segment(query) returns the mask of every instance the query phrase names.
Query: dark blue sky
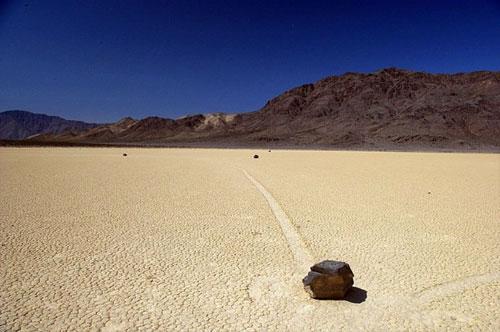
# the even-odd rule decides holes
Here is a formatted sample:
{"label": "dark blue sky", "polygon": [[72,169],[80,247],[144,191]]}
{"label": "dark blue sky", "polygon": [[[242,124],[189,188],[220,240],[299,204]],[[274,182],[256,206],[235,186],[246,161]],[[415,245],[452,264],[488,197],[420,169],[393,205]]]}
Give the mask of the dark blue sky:
{"label": "dark blue sky", "polygon": [[176,117],[187,114],[214,112],[237,112],[258,110],[269,99],[292,87],[317,80],[330,75],[353,71],[367,72],[390,66],[433,72],[454,72],[484,70],[500,70],[500,1],[403,1],[208,1],[105,1],[10,1],[0,0],[0,110],[21,109],[88,121],[109,122],[128,115],[138,118],[152,115]]}

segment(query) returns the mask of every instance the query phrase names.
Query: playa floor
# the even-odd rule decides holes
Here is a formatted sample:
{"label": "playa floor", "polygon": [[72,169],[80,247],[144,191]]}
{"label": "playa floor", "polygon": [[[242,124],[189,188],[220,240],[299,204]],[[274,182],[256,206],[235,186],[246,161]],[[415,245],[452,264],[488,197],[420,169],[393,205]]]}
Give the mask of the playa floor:
{"label": "playa floor", "polygon": [[[181,149],[97,148],[0,148],[0,331],[40,331],[233,330],[351,331],[358,330],[500,330],[500,154],[411,153]],[[354,273],[355,290],[346,301],[315,301],[304,292],[301,281],[311,263],[326,259],[348,261]]]}

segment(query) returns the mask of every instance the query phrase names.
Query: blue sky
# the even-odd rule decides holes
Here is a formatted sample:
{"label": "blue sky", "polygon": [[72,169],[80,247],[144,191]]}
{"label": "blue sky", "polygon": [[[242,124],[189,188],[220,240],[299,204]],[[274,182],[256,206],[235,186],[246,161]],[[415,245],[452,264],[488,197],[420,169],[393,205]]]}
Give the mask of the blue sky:
{"label": "blue sky", "polygon": [[173,118],[187,114],[215,112],[241,112],[258,110],[269,99],[292,87],[350,71],[370,72],[386,67],[399,67],[412,70],[435,72],[455,72],[485,70],[500,70],[500,1],[493,1],[199,1],[49,1],[0,1],[0,110],[20,109],[94,122],[111,122],[126,116],[138,118],[154,115]]}

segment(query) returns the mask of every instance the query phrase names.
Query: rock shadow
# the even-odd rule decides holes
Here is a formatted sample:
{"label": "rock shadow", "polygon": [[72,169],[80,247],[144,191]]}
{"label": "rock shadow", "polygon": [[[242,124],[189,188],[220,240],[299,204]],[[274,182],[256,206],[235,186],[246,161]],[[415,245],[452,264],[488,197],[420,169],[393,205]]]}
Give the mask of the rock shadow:
{"label": "rock shadow", "polygon": [[343,299],[351,303],[359,304],[365,301],[367,297],[367,291],[363,289],[357,287],[353,287],[347,294],[345,298]]}
{"label": "rock shadow", "polygon": [[365,301],[367,297],[367,291],[363,289],[356,287],[352,287],[351,289],[346,295],[343,299],[318,299],[316,300],[323,301],[346,301],[352,303],[359,304]]}

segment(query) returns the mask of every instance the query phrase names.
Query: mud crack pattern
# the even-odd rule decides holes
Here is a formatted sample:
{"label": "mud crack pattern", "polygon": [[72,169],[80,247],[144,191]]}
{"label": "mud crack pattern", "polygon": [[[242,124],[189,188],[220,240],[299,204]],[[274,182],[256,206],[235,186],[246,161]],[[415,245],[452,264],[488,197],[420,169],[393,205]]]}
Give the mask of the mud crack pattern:
{"label": "mud crack pattern", "polygon": [[[122,158],[123,149],[57,148],[0,149],[0,331],[118,331],[183,330],[252,331],[413,330],[499,330],[500,236],[500,159],[499,155],[288,151],[259,152],[259,160],[251,158],[256,151],[243,150],[175,149],[127,149],[128,158]],[[358,304],[345,301],[313,301],[303,290],[301,282],[312,255],[316,260],[333,259],[349,261],[355,274],[355,285],[369,292],[365,301]]]}

